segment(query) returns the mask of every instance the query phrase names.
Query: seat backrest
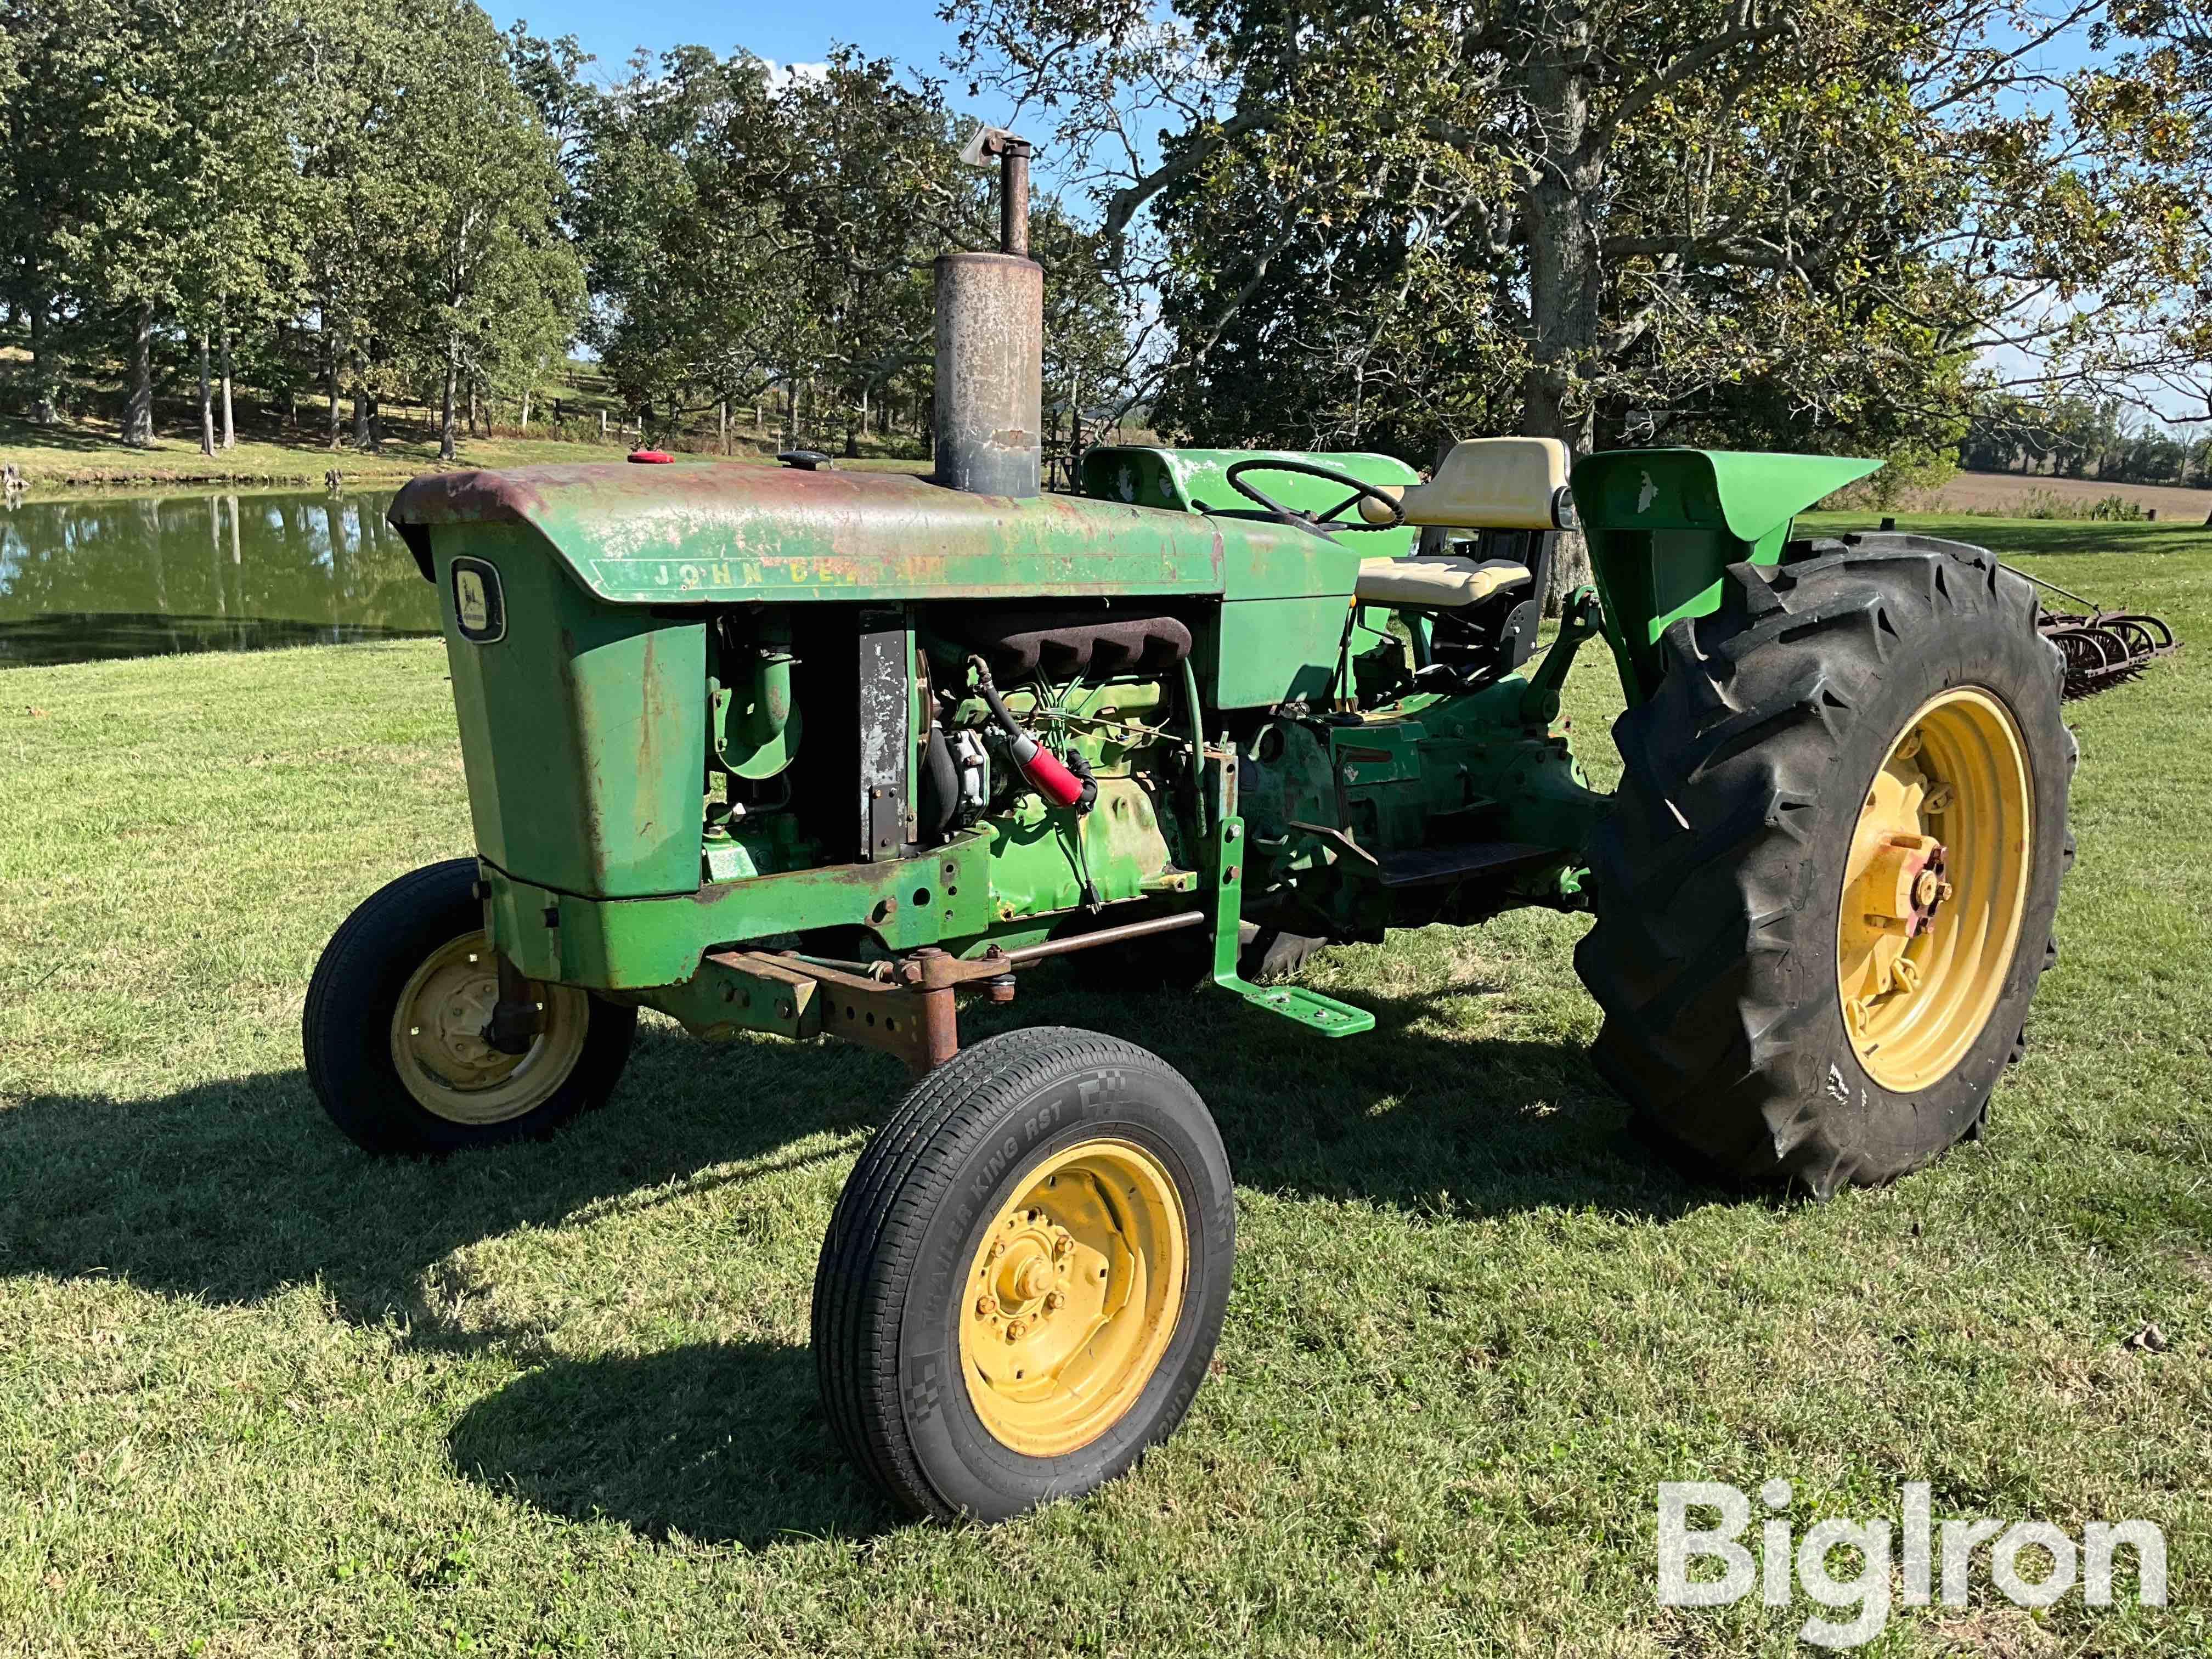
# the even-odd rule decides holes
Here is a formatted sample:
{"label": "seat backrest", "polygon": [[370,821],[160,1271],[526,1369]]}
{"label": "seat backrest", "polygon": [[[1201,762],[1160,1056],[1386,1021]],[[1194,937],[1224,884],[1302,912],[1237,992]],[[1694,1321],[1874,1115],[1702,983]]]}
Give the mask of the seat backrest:
{"label": "seat backrest", "polygon": [[[1567,521],[1569,453],[1565,443],[1553,438],[1498,437],[1462,441],[1454,445],[1429,482],[1405,487],[1400,496],[1407,524],[1465,528],[1551,530]],[[1388,516],[1378,502],[1363,501],[1361,513],[1372,522],[1388,522]]]}

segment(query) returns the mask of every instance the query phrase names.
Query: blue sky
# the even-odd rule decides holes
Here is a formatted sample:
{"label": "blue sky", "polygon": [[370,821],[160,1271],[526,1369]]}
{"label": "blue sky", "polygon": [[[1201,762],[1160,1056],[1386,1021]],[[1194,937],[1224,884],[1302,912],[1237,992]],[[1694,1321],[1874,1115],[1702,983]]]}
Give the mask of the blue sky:
{"label": "blue sky", "polygon": [[723,52],[739,46],[780,64],[820,61],[840,41],[934,72],[953,40],[952,29],[937,21],[935,0],[842,0],[835,4],[762,6],[720,4],[714,0],[658,0],[649,6],[610,7],[601,0],[539,0],[520,6],[500,0],[489,8],[501,25],[526,18],[532,33],[550,38],[572,33],[599,59],[593,70],[602,76],[617,74],[633,50],[641,46],[656,52],[678,45],[702,45]]}

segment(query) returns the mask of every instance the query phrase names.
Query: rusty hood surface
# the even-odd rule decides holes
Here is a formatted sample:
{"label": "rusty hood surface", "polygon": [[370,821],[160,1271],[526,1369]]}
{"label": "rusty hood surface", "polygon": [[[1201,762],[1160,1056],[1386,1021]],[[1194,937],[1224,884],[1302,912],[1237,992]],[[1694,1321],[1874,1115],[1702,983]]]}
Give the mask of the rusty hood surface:
{"label": "rusty hood surface", "polygon": [[1287,536],[1308,544],[1318,539],[1273,526],[1069,495],[1018,499],[967,494],[907,473],[800,470],[731,461],[685,459],[665,465],[598,463],[428,475],[408,483],[388,514],[428,577],[433,539],[447,553],[471,551],[475,526],[527,526],[588,591],[611,604],[718,603],[792,599],[872,601],[926,598],[1222,593],[1225,568],[1248,568]]}

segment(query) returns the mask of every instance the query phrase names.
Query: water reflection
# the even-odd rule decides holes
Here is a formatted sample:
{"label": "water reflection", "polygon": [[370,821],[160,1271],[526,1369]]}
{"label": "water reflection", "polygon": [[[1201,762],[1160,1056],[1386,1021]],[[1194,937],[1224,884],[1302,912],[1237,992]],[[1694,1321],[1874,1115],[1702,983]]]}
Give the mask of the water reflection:
{"label": "water reflection", "polygon": [[208,650],[242,650],[436,634],[436,596],[383,517],[390,494],[228,493],[26,502],[0,515],[0,667]]}

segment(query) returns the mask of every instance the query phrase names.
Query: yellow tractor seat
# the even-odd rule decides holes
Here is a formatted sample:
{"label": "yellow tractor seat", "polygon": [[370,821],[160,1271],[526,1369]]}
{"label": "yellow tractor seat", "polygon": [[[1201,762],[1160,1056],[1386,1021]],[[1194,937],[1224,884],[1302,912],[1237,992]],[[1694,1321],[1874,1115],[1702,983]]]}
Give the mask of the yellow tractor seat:
{"label": "yellow tractor seat", "polygon": [[1354,593],[1359,602],[1397,606],[1455,609],[1474,604],[1505,589],[1532,580],[1531,572],[1524,565],[1502,561],[1480,561],[1455,554],[1405,558],[1374,557],[1362,561]]}
{"label": "yellow tractor seat", "polygon": [[[1517,529],[1548,531],[1568,525],[1572,513],[1568,489],[1569,451],[1565,442],[1549,438],[1501,437],[1461,441],[1453,447],[1428,482],[1384,490],[1401,502],[1406,524],[1474,529]],[[1361,499],[1360,515],[1374,525],[1389,523],[1389,509],[1370,497]]]}

